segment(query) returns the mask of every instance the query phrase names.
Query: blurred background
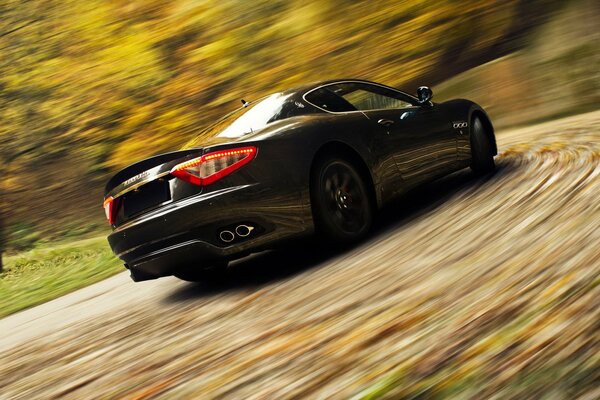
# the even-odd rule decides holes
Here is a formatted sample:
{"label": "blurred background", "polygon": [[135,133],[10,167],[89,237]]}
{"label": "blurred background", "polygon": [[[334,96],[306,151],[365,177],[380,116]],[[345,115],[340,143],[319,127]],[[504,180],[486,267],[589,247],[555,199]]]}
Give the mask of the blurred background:
{"label": "blurred background", "polygon": [[131,0],[0,0],[0,177],[2,241],[7,252],[28,249],[39,243],[107,231],[101,206],[103,185],[112,172],[140,158],[178,147],[211,121],[237,107],[241,98],[250,100],[298,84],[332,78],[354,77],[377,81],[412,92],[421,84],[433,85],[436,101],[462,96],[484,104],[498,127],[519,125],[594,109],[600,100],[599,2],[588,0],[351,1]]}
{"label": "blurred background", "polygon": [[[596,0],[414,0],[408,1],[284,0],[0,0],[0,262],[0,398],[285,398],[488,398],[599,399],[600,257],[600,2]],[[104,183],[119,169],[149,155],[176,149],[198,134],[204,126],[249,100],[301,84],[334,78],[363,78],[414,92],[420,84],[433,87],[435,102],[458,97],[482,103],[495,125],[499,150],[496,174],[476,178],[467,169],[424,186],[385,210],[367,241],[339,252],[313,247],[266,252],[232,263],[227,280],[217,285],[190,284],[171,278],[133,284],[105,241],[109,230],[102,207]]]}

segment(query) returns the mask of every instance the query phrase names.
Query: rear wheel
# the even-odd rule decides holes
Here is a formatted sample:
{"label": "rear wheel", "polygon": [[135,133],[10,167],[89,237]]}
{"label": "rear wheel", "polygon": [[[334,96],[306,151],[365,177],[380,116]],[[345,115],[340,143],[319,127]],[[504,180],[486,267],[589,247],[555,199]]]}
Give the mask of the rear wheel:
{"label": "rear wheel", "polygon": [[490,139],[490,133],[486,131],[486,129],[482,121],[479,117],[474,117],[471,126],[471,154],[472,158],[471,163],[471,169],[477,174],[483,174],[491,172],[495,169],[495,164],[493,156],[493,145]]}
{"label": "rear wheel", "polygon": [[206,268],[192,268],[180,270],[173,274],[176,277],[182,280],[190,282],[217,282],[223,280],[226,274],[228,262],[225,261],[214,265],[210,267]]}
{"label": "rear wheel", "polygon": [[328,239],[337,243],[349,243],[360,239],[366,235],[372,225],[373,209],[370,193],[364,179],[354,166],[343,158],[329,157],[318,160],[315,166],[311,184],[311,198],[314,218],[317,230]]}

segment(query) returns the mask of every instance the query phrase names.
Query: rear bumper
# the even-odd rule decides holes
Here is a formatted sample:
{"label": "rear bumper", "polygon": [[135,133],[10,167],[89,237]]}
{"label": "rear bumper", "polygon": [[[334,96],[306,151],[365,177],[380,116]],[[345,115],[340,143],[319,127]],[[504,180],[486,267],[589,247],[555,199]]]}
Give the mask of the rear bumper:
{"label": "rear bumper", "polygon": [[198,268],[203,268],[218,260],[227,258],[226,252],[219,248],[208,243],[197,240],[193,240],[174,245],[151,252],[138,259],[132,260],[125,265],[132,271],[132,278],[136,281],[147,280],[170,275],[179,268],[194,267],[195,260]]}
{"label": "rear bumper", "polygon": [[[134,280],[150,279],[171,275],[179,269],[206,268],[220,261],[234,259],[249,253],[269,248],[280,241],[312,232],[313,228],[310,205],[303,202],[300,194],[294,191],[286,193],[276,193],[258,184],[252,184],[219,189],[171,203],[149,212],[117,228],[108,238],[109,244],[117,256],[123,260],[132,273]],[[225,229],[230,230],[241,223],[257,227],[247,238],[237,237],[234,242],[225,243],[219,239],[219,232]]]}

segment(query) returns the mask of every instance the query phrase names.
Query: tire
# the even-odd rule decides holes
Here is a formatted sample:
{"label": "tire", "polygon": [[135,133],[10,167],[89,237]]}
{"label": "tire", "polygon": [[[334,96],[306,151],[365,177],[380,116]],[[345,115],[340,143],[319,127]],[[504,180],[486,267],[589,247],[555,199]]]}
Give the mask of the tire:
{"label": "tire", "polygon": [[470,137],[471,141],[471,168],[475,174],[480,175],[489,173],[495,170],[495,164],[493,154],[493,145],[490,138],[491,133],[487,132],[485,126],[479,117],[474,117],[471,126],[471,133]]}
{"label": "tire", "polygon": [[313,175],[311,179],[311,200],[316,229],[318,233],[331,242],[338,244],[345,244],[358,241],[366,235],[371,227],[373,219],[373,203],[369,189],[363,177],[351,163],[340,157],[325,157],[316,161]]}
{"label": "tire", "polygon": [[223,281],[226,275],[227,262],[223,262],[207,268],[194,268],[184,269],[180,270],[173,274],[176,277],[182,280],[190,282],[207,282],[205,283],[218,282]]}

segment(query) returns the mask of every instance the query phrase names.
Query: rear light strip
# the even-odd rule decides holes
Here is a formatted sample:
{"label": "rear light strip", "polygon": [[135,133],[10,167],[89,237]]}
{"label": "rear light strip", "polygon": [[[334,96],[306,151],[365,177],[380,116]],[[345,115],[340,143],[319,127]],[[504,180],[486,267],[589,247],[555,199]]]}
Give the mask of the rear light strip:
{"label": "rear light strip", "polygon": [[113,225],[115,221],[115,199],[111,196],[109,196],[109,197],[105,199],[103,205],[105,212],[106,217],[110,225]]}
{"label": "rear light strip", "polygon": [[[230,174],[248,163],[254,159],[257,153],[257,148],[253,146],[248,146],[209,153],[182,163],[178,164],[170,170],[170,174],[180,179],[193,184],[201,186],[207,186]],[[143,184],[147,183],[147,181],[140,181],[115,195],[107,197],[104,201],[103,205],[107,219],[110,225],[114,225],[118,208],[118,201],[121,194]],[[154,179],[161,176],[163,174],[153,176]]]}
{"label": "rear light strip", "polygon": [[209,153],[204,155],[179,164],[172,168],[170,173],[178,178],[190,183],[201,186],[207,186],[219,180],[252,161],[255,157],[257,153],[257,148],[253,146],[237,148]]}

